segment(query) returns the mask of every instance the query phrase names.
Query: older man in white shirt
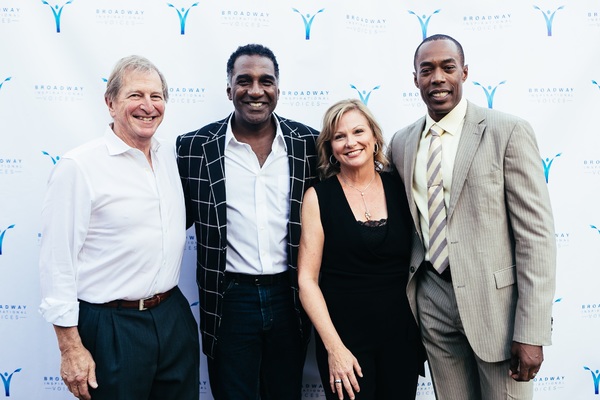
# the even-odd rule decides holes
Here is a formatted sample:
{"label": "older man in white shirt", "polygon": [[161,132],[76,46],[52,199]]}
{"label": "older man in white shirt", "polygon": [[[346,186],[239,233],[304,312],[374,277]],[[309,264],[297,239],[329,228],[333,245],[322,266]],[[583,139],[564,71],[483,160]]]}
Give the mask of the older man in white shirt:
{"label": "older man in white shirt", "polygon": [[42,213],[42,243],[40,259],[42,298],[40,310],[45,319],[54,325],[61,354],[61,375],[69,390],[80,399],[181,399],[197,400],[199,396],[199,344],[197,327],[188,303],[177,286],[185,241],[185,208],[173,146],[162,144],[153,136],[162,121],[168,94],[166,82],[159,70],[144,57],[130,56],[118,61],[108,81],[105,99],[113,120],[102,137],[68,152],[52,171]]}

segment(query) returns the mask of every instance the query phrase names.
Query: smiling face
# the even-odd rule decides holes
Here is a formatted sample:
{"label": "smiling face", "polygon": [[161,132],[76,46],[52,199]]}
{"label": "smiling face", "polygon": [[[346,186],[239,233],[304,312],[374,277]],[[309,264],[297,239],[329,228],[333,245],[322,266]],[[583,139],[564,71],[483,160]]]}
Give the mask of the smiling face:
{"label": "smiling face", "polygon": [[249,128],[258,128],[270,123],[270,118],[276,107],[279,95],[278,83],[273,62],[269,58],[257,55],[242,55],[235,61],[227,91],[228,98],[232,101],[235,109],[235,123],[244,125]]}
{"label": "smiling face", "polygon": [[123,75],[121,88],[114,99],[105,99],[114,122],[112,131],[130,146],[140,149],[146,149],[158,127],[162,122],[165,109],[165,100],[163,96],[163,89],[161,79],[156,71],[150,71],[126,70]]}
{"label": "smiling face", "polygon": [[468,66],[463,65],[458,49],[452,41],[442,39],[424,43],[419,50],[415,60],[414,84],[420,89],[421,96],[428,109],[428,113],[434,121],[438,121],[451,111],[460,101],[462,97],[462,86],[468,75]]}
{"label": "smiling face", "polygon": [[331,147],[333,156],[339,161],[341,170],[348,169],[358,169],[365,166],[372,169],[374,165],[374,154],[376,139],[367,119],[360,111],[354,109],[348,111],[342,115],[333,133],[331,140]]}

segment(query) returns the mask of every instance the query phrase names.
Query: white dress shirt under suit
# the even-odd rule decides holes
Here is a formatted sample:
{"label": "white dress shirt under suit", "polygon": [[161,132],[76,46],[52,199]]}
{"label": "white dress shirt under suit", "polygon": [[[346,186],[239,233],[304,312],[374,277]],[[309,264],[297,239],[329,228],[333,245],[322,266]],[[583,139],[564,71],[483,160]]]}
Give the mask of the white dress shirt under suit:
{"label": "white dress shirt under suit", "polygon": [[289,219],[289,189],[290,191],[288,156],[281,129],[277,123],[277,132],[267,159],[261,167],[255,154],[248,144],[237,141],[233,134],[229,120],[225,142],[225,168],[227,172],[226,189],[228,195],[227,206],[227,226],[232,228],[228,237],[228,251],[226,263],[226,271],[251,275],[270,275],[287,271],[287,227]]}

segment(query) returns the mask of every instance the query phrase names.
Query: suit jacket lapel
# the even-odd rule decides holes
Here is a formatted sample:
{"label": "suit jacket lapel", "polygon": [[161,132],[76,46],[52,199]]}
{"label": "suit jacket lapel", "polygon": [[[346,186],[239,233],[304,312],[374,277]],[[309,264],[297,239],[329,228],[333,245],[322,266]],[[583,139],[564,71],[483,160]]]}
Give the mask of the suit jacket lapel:
{"label": "suit jacket lapel", "polygon": [[[287,149],[288,155],[288,160],[290,172],[290,189],[289,193],[290,199],[290,207],[297,203],[293,199],[301,199],[304,188],[305,177],[306,149],[306,144],[304,140],[294,137],[285,124],[280,124]],[[294,210],[290,209],[290,218],[294,216]],[[300,197],[298,197],[298,191],[300,191]]]}
{"label": "suit jacket lapel", "polygon": [[[225,145],[225,134],[223,131],[222,134],[218,134],[211,140],[203,144],[203,148],[205,160],[208,160],[206,164],[208,175],[209,187],[215,203],[216,215],[216,224],[219,228],[219,232],[222,238],[225,238],[226,218],[226,196],[225,173],[224,159]],[[226,125],[222,129],[226,129]]]}
{"label": "suit jacket lapel", "polygon": [[472,163],[486,126],[484,121],[484,117],[478,112],[478,107],[469,102],[458,148],[454,163],[450,199],[447,215],[448,219],[450,219],[466,180],[467,175]]}
{"label": "suit jacket lapel", "polygon": [[[417,121],[413,126],[407,138],[405,149],[404,158],[405,180],[404,182],[409,206],[413,221],[416,227],[420,227],[420,218],[418,209],[415,202],[413,191],[413,185],[415,168],[418,146],[425,123],[425,117]],[[421,235],[421,230],[417,229],[420,237]]]}

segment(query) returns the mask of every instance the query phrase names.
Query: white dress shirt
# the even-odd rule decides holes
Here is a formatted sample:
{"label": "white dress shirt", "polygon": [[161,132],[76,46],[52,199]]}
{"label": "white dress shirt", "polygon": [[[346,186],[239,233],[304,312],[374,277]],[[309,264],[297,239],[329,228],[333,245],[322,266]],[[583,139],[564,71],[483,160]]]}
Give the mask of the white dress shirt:
{"label": "white dress shirt", "polygon": [[445,131],[441,136],[442,146],[442,176],[446,208],[448,208],[451,190],[454,162],[456,155],[466,114],[467,104],[467,100],[463,97],[461,100],[450,113],[443,117],[440,121],[436,122],[427,114],[425,128],[421,136],[417,153],[413,184],[413,192],[416,204],[419,210],[420,218],[421,230],[426,248],[426,254],[425,259],[429,261],[429,225],[428,202],[426,169],[430,139],[429,131],[432,126],[436,125]]}
{"label": "white dress shirt", "polygon": [[83,145],[65,154],[54,168],[50,176],[42,213],[42,241],[40,255],[40,266],[42,297],[40,312],[47,321],[60,326],[76,326],[78,322],[78,299],[92,303],[103,303],[118,299],[137,300],[167,291],[177,285],[186,237],[184,200],[176,162],[174,146],[162,145],[153,137],[151,146],[152,168],[140,150],[127,146],[108,126],[103,137]]}
{"label": "white dress shirt", "polygon": [[225,139],[225,167],[227,202],[227,234],[228,248],[226,264],[226,271],[253,275],[276,274],[287,270],[287,246],[289,211],[290,176],[287,150],[281,129],[276,120],[277,131],[269,155],[261,168],[257,157],[249,144],[239,142],[232,133],[230,118]]}

